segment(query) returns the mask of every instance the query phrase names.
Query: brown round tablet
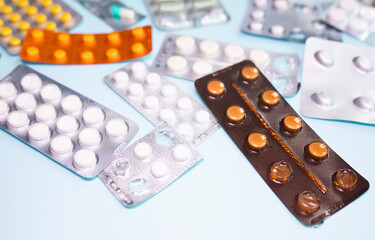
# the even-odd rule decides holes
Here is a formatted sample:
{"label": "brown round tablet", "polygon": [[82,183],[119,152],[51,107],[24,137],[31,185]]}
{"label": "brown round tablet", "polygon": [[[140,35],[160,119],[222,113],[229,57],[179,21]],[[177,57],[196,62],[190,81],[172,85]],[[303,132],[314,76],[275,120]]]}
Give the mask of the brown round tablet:
{"label": "brown round tablet", "polygon": [[357,181],[357,176],[355,172],[349,169],[340,169],[336,173],[335,172],[334,183],[340,190],[345,191],[350,191],[355,188]]}
{"label": "brown round tablet", "polygon": [[283,128],[288,132],[292,133],[296,133],[300,131],[301,131],[302,127],[302,122],[301,118],[293,115],[288,115],[283,119],[282,124]]}
{"label": "brown round tablet", "polygon": [[307,152],[310,157],[315,160],[323,160],[327,157],[328,153],[328,149],[326,145],[324,143],[316,141],[317,142],[313,142],[308,145]]}
{"label": "brown round tablet", "polygon": [[259,70],[257,68],[249,66],[245,66],[247,67],[242,68],[241,73],[242,77],[246,80],[249,81],[253,81],[257,79],[259,75]]}
{"label": "brown round tablet", "polygon": [[308,215],[317,212],[320,207],[320,202],[318,198],[312,192],[308,191],[303,191],[297,195],[295,204],[296,210],[300,212],[301,214]]}
{"label": "brown round tablet", "polygon": [[223,82],[219,80],[211,80],[207,85],[207,90],[210,96],[216,97],[220,96],[224,93],[225,89],[225,86]]}
{"label": "brown round tablet", "polygon": [[275,106],[279,103],[280,99],[280,98],[279,94],[275,91],[271,90],[266,90],[266,91],[262,93],[261,98],[261,103],[266,106],[271,107]]}
{"label": "brown round tablet", "polygon": [[255,151],[259,151],[265,149],[267,145],[267,140],[266,136],[260,133],[251,133],[248,137],[247,141],[249,148]]}
{"label": "brown round tablet", "polygon": [[293,170],[290,164],[284,161],[280,161],[273,164],[270,169],[269,176],[271,179],[272,180],[278,183],[283,183],[287,181],[291,178]]}
{"label": "brown round tablet", "polygon": [[233,105],[228,108],[226,112],[227,118],[231,123],[238,123],[244,120],[245,116],[245,110],[241,107],[237,105]]}

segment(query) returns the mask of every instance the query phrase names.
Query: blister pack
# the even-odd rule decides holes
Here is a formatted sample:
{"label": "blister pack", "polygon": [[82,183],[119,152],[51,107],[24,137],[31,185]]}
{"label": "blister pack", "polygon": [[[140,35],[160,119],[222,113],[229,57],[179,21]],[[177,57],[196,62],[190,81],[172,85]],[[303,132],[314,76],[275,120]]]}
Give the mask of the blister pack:
{"label": "blister pack", "polygon": [[156,126],[159,125],[165,121],[175,128],[178,133],[194,145],[198,145],[200,143],[217,130],[219,126],[216,120],[207,108],[187,94],[167,79],[156,72],[152,72],[146,64],[142,62],[135,62],[126,65],[120,69],[106,76],[105,80],[108,85],[123,98]]}
{"label": "blister pack", "polygon": [[102,181],[118,200],[125,206],[129,207],[134,206],[150,198],[158,193],[182,175],[196,164],[201,158],[198,152],[185,140],[167,124],[163,123],[154,130],[137,141],[122,152],[118,153],[113,161],[99,176]]}
{"label": "blister pack", "polygon": [[0,0],[0,33],[1,37],[0,42],[3,47],[11,54],[15,55],[19,53],[22,43],[28,29],[33,28],[38,28],[56,31],[68,31],[82,21],[82,17],[79,14],[61,0]]}
{"label": "blister pack", "polygon": [[361,40],[373,45],[375,45],[375,7],[368,6],[354,0],[340,0],[340,1],[331,5],[327,10],[324,16],[324,20],[329,24],[336,28],[346,32]]}
{"label": "blister pack", "polygon": [[0,128],[14,136],[80,176],[87,179],[95,177],[106,167],[110,164],[115,153],[122,150],[136,134],[138,130],[137,124],[88,98],[41,74],[24,65],[20,65],[8,75],[0,81]]}
{"label": "blister pack", "polygon": [[189,80],[193,80],[218,70],[242,60],[249,59],[253,61],[270,80],[273,85],[285,96],[293,96],[298,90],[299,57],[295,54],[284,54],[271,52],[239,45],[232,44],[179,35],[169,34],[166,37],[152,66],[153,69],[164,74]]}
{"label": "blister pack", "polygon": [[37,29],[30,29],[25,37],[20,54],[21,59],[31,62],[37,62],[55,64],[98,64],[119,62],[141,57],[150,53],[152,49],[152,42],[151,25],[144,27],[136,27],[134,29],[102,34],[71,34],[60,32],[58,33],[50,31]]}
{"label": "blister pack", "polygon": [[145,0],[146,4],[155,24],[161,29],[168,30],[191,28],[223,23],[229,21],[230,17],[222,5],[219,0]]}
{"label": "blister pack", "polygon": [[301,102],[300,109],[302,114],[309,117],[353,121],[371,124],[375,124],[375,73],[374,69],[375,65],[375,49],[370,47],[363,47],[351,45],[315,38],[310,38],[306,43],[301,88]]}
{"label": "blister pack", "polygon": [[343,40],[342,39],[340,31],[336,30],[320,20],[329,3],[314,3],[298,2],[291,0],[250,0],[247,12],[243,21],[241,30],[246,33],[264,36],[273,38],[289,40],[300,41],[304,42],[309,37],[314,36],[339,41]]}
{"label": "blister pack", "polygon": [[142,20],[144,16],[132,9],[126,6],[118,0],[77,0],[79,3],[96,16],[101,19],[115,30],[122,30],[128,28],[138,22]]}
{"label": "blister pack", "polygon": [[[303,223],[307,225],[315,225],[353,201],[365,192],[369,187],[368,181],[352,168],[327,145],[302,119],[276,90],[254,64],[247,60],[204,77],[195,81],[195,85],[203,100],[241,151],[266,183],[294,216]],[[258,73],[249,79],[247,71]]]}

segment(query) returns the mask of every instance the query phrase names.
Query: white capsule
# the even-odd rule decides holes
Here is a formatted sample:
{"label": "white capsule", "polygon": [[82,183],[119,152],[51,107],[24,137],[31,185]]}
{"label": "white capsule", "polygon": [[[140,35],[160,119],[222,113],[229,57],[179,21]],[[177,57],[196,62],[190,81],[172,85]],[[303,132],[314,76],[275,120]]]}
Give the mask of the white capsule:
{"label": "white capsule", "polygon": [[134,149],[134,153],[137,158],[141,160],[144,160],[150,158],[152,154],[152,150],[151,146],[147,143],[145,142],[141,142],[136,145]]}
{"label": "white capsule", "polygon": [[66,114],[74,114],[80,111],[81,111],[83,104],[80,98],[76,95],[68,95],[62,99],[61,104],[62,111]]}
{"label": "white capsule", "polygon": [[70,138],[62,135],[60,135],[53,138],[50,143],[50,152],[56,155],[65,155],[71,153],[73,150],[74,145],[73,144]]}
{"label": "white capsule", "polygon": [[244,53],[244,49],[241,46],[230,44],[225,47],[224,51],[226,58],[230,59],[231,60],[237,60],[243,57]]}
{"label": "white capsule", "polygon": [[358,7],[359,7],[359,3],[357,1],[353,0],[340,0],[338,4],[339,7],[349,13],[351,13],[357,11]]}
{"label": "white capsule", "polygon": [[143,91],[144,93],[143,86],[139,83],[132,83],[127,90],[127,94],[131,97],[137,98],[143,96]]}
{"label": "white capsule", "polygon": [[105,127],[106,133],[108,137],[117,139],[120,138],[125,137],[123,136],[127,135],[129,128],[127,124],[121,119],[117,118],[112,118],[114,119],[111,119],[107,122]]}
{"label": "white capsule", "polygon": [[146,76],[145,84],[150,88],[155,88],[161,85],[161,78],[159,74],[157,73],[152,72],[150,73]]}
{"label": "white capsule", "polygon": [[186,58],[185,58],[181,56],[172,56],[168,58],[167,63],[168,70],[169,70],[172,72],[179,73],[183,73],[187,68],[187,62]]}
{"label": "white capsule", "polygon": [[172,152],[173,158],[173,159],[179,162],[185,162],[191,159],[192,155],[191,150],[184,144],[177,144],[173,149],[173,154]]}
{"label": "white capsule", "polygon": [[111,79],[112,83],[118,88],[124,88],[128,85],[129,81],[129,76],[127,72],[123,71],[119,71],[115,73],[114,73]]}
{"label": "white capsule", "polygon": [[56,125],[57,132],[61,134],[70,134],[75,133],[78,129],[78,123],[76,119],[73,116],[69,115],[64,115],[57,120]]}
{"label": "white capsule", "polygon": [[0,83],[0,98],[3,99],[8,99],[12,98],[17,95],[17,90],[14,85],[14,84],[10,82]]}
{"label": "white capsule", "polygon": [[175,42],[177,49],[180,53],[187,54],[188,54],[194,51],[195,49],[195,42],[194,38],[187,36],[180,36],[176,38]]}
{"label": "white capsule", "polygon": [[16,129],[19,129],[24,128],[28,126],[30,122],[30,120],[28,116],[25,112],[21,111],[14,111],[10,113],[9,112],[7,119],[7,123],[8,127]]}
{"label": "white capsule", "polygon": [[318,92],[320,93],[315,93],[311,95],[311,99],[318,105],[325,108],[330,108],[334,106],[334,104],[331,98],[322,92]]}
{"label": "white capsule", "polygon": [[270,58],[269,54],[265,51],[258,49],[254,49],[256,50],[251,50],[249,55],[249,59],[254,62],[254,64],[258,66],[259,67],[263,66],[267,66],[270,62]]}
{"label": "white capsule", "polygon": [[254,10],[251,14],[251,18],[256,21],[262,21],[264,19],[265,13],[264,11],[258,9]]}
{"label": "white capsule", "polygon": [[366,58],[361,56],[359,56],[354,58],[353,59],[353,63],[357,70],[358,70],[362,73],[366,73],[365,74],[373,71],[373,67],[369,59]]}
{"label": "white capsule", "polygon": [[15,105],[18,110],[29,111],[35,108],[37,104],[35,97],[30,93],[26,92],[23,92],[16,97],[15,101]]}
{"label": "white capsule", "polygon": [[159,120],[161,121],[165,121],[172,125],[174,124],[175,120],[175,112],[173,110],[169,109],[162,109],[159,113]]}
{"label": "white capsule", "polygon": [[163,86],[161,90],[161,95],[165,98],[171,99],[175,98],[177,94],[177,90],[175,86],[173,84],[169,84],[164,86]]}
{"label": "white capsule", "polygon": [[36,109],[35,113],[35,117],[38,122],[50,122],[56,119],[56,111],[54,107],[52,105],[48,104],[42,104]]}
{"label": "white capsule", "polygon": [[42,81],[38,75],[34,73],[29,73],[22,77],[21,82],[22,89],[27,92],[36,92],[40,89],[42,85]]}
{"label": "white capsule", "polygon": [[369,99],[365,97],[357,97],[357,98],[353,100],[353,102],[355,105],[357,107],[362,111],[366,113],[374,113],[375,111],[375,103]]}
{"label": "white capsule", "polygon": [[160,160],[158,161],[157,161],[152,164],[151,171],[152,175],[156,178],[161,178],[165,177],[169,175],[170,170],[168,166],[165,162],[165,161]]}
{"label": "white capsule", "polygon": [[332,67],[334,65],[334,61],[332,55],[325,51],[319,51],[315,53],[314,56],[318,63],[324,67]]}
{"label": "white capsule", "polygon": [[101,136],[99,132],[94,128],[90,127],[86,127],[80,131],[78,136],[79,144],[84,147],[93,147],[98,145],[101,141]]}
{"label": "white capsule", "polygon": [[46,124],[42,123],[35,123],[31,125],[28,130],[28,137],[31,141],[38,142],[43,142],[47,140],[49,140],[50,136],[51,133],[49,128]]}
{"label": "white capsule", "polygon": [[249,27],[251,31],[256,32],[261,32],[263,29],[263,24],[259,22],[251,22]]}
{"label": "white capsule", "polygon": [[81,170],[91,170],[96,166],[97,162],[97,158],[96,154],[92,151],[88,149],[80,149],[74,154],[73,159],[73,165],[77,168]]}
{"label": "white capsule", "polygon": [[271,26],[270,30],[272,35],[277,36],[275,37],[279,37],[283,36],[284,32],[284,30],[285,30],[283,26],[279,25],[274,25],[272,26]]}
{"label": "white capsule", "polygon": [[147,71],[147,69],[146,65],[142,62],[135,62],[131,65],[131,69],[132,75],[136,78],[140,79],[142,78],[146,75]]}
{"label": "white capsule", "polygon": [[182,111],[188,111],[193,109],[193,105],[191,99],[187,97],[182,97],[178,99],[177,104],[177,108]]}
{"label": "white capsule", "polygon": [[186,123],[182,123],[177,126],[177,132],[185,139],[189,141],[192,139],[194,132],[194,131],[191,125]]}
{"label": "white capsule", "polygon": [[44,86],[43,86],[41,90],[41,97],[44,102],[49,103],[56,102],[60,100],[62,95],[61,89],[55,84],[48,84]]}
{"label": "white capsule", "polygon": [[145,98],[142,105],[143,105],[143,107],[149,110],[154,110],[158,109],[159,105],[159,101],[157,97],[153,96],[149,96]]}
{"label": "white capsule", "polygon": [[90,106],[84,110],[82,115],[83,121],[86,125],[91,126],[97,126],[103,123],[105,116],[101,108],[97,106]]}
{"label": "white capsule", "polygon": [[347,17],[347,13],[343,10],[339,8],[333,8],[329,10],[327,16],[327,22],[333,25],[341,25],[345,20],[346,22]]}
{"label": "white capsule", "polygon": [[193,64],[192,68],[193,72],[196,76],[203,76],[208,74],[212,72],[213,71],[213,67],[212,64],[206,61],[197,61]]}
{"label": "white capsule", "polygon": [[9,106],[6,101],[0,99],[0,121],[5,119],[2,119],[8,114],[10,109]]}
{"label": "white capsule", "polygon": [[210,115],[207,111],[203,110],[199,110],[198,113],[197,111],[194,117],[194,121],[199,124],[204,125],[208,124],[210,120]]}
{"label": "white capsule", "polygon": [[347,28],[348,32],[354,35],[358,35],[362,34],[368,30],[369,28],[369,24],[364,20],[360,18],[352,18],[349,22],[347,26]]}
{"label": "white capsule", "polygon": [[219,53],[220,45],[215,41],[209,40],[205,40],[200,43],[200,52],[205,56],[211,57],[215,56]]}

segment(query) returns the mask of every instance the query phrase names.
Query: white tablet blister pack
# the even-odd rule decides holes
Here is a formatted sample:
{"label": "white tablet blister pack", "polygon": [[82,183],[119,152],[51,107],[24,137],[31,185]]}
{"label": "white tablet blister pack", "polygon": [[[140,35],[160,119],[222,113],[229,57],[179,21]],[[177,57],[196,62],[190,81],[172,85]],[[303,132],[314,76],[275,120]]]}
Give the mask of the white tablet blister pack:
{"label": "white tablet blister pack", "polygon": [[361,3],[355,0],[340,0],[340,1],[331,5],[327,10],[324,16],[324,20],[329,24],[336,28],[346,32],[361,40],[373,45],[375,45],[375,7],[368,6]]}
{"label": "white tablet blister pack", "polygon": [[115,153],[122,150],[136,134],[138,130],[137,124],[88,98],[47,77],[24,65],[20,65],[0,81],[0,127],[4,130],[82,177],[87,179],[96,177],[112,160]]}
{"label": "white tablet blister pack", "polygon": [[297,54],[284,54],[271,52],[239,45],[226,43],[179,35],[169,34],[166,37],[152,66],[152,69],[163,74],[193,81],[203,76],[219,70],[242,60],[249,59],[255,63],[260,68],[262,72],[271,82],[283,96],[293,96],[298,90],[298,75],[300,62]]}
{"label": "white tablet blister pack", "polygon": [[321,18],[325,10],[329,5],[329,3],[314,3],[298,2],[291,0],[250,0],[249,3],[247,12],[243,21],[241,30],[246,33],[264,36],[273,38],[289,40],[300,41],[304,42],[308,37],[312,36],[339,41],[342,41],[341,33],[337,30],[324,23],[320,18]]}
{"label": "white tablet blister pack", "polygon": [[156,126],[157,126],[165,121],[175,128],[178,133],[194,145],[199,144],[218,129],[219,125],[214,117],[208,109],[196,100],[191,97],[167,79],[158,73],[150,71],[149,67],[143,62],[138,61],[126,65],[120,69],[106,76],[105,80],[108,85],[123,98],[143,115]]}
{"label": "white tablet blister pack", "polygon": [[230,17],[222,5],[219,0],[145,0],[146,4],[156,26],[164,30],[173,30],[191,28],[223,23],[229,21]]}
{"label": "white tablet blister pack", "polygon": [[355,46],[316,38],[309,38],[306,43],[301,88],[301,103],[300,108],[302,114],[308,117],[342,120],[360,122],[370,124],[375,124],[375,48]]}
{"label": "white tablet blister pack", "polygon": [[102,181],[118,200],[126,207],[132,207],[150,198],[158,193],[182,175],[196,164],[201,158],[200,154],[184,139],[167,124],[163,123],[154,130],[140,139],[120,153],[116,155],[116,157],[113,161],[99,176]]}

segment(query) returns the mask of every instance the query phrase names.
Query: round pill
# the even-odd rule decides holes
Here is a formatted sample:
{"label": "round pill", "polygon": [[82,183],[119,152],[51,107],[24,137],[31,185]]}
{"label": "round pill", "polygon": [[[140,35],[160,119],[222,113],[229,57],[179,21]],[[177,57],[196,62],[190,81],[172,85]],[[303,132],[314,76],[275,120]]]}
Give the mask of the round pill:
{"label": "round pill", "polygon": [[8,114],[10,109],[9,106],[6,101],[0,99],[0,120],[2,120],[2,116],[3,117]]}
{"label": "round pill", "polygon": [[274,0],[273,3],[273,7],[277,10],[286,10],[288,7],[288,2],[285,0],[276,0],[276,1]]}
{"label": "round pill", "polygon": [[279,183],[281,184],[287,181],[291,178],[293,170],[290,164],[284,161],[280,161],[275,163],[270,167],[269,174],[270,179],[277,183]]}
{"label": "round pill", "polygon": [[67,33],[59,33],[57,36],[57,37],[59,44],[64,45],[68,45],[70,42],[70,35]]}
{"label": "round pill", "polygon": [[260,151],[265,149],[267,145],[267,138],[264,134],[258,133],[252,133],[248,136],[247,141],[249,148],[255,151]]}
{"label": "round pill", "polygon": [[363,33],[367,31],[369,29],[369,25],[367,21],[360,18],[352,18],[349,22],[347,26],[347,28],[348,32],[354,35],[358,35]]}
{"label": "round pill", "polygon": [[213,71],[213,67],[212,64],[206,61],[197,61],[193,64],[192,68],[193,72],[196,76],[203,76],[208,74],[212,72]]}
{"label": "round pill", "polygon": [[88,149],[80,149],[74,154],[73,159],[73,163],[75,167],[81,170],[90,170],[94,168],[96,166],[97,162],[97,158],[96,154],[92,151]]}
{"label": "round pill", "polygon": [[159,105],[159,101],[157,97],[153,96],[148,96],[144,99],[143,103],[143,107],[149,110],[154,110],[158,109]]}
{"label": "round pill", "polygon": [[187,97],[182,97],[178,99],[177,104],[177,108],[182,111],[188,111],[193,109],[193,107],[191,99]]}
{"label": "round pill", "polygon": [[375,103],[369,99],[361,96],[362,97],[357,97],[357,98],[353,100],[354,105],[360,109],[362,111],[366,113],[371,113],[375,112]]}
{"label": "round pill", "polygon": [[17,6],[18,4],[18,7],[22,9],[23,8],[25,8],[29,6],[29,4],[28,0],[19,0]]}
{"label": "round pill", "polygon": [[127,94],[131,97],[141,97],[143,94],[143,86],[139,83],[133,83],[128,87],[127,92]]}
{"label": "round pill", "polygon": [[38,8],[35,6],[29,6],[28,8],[27,6],[26,12],[29,17],[32,17],[38,13]]}
{"label": "round pill", "polygon": [[119,88],[123,88],[127,86],[129,82],[129,76],[127,72],[123,71],[116,71],[118,72],[114,73],[111,79],[112,83],[117,87]]}
{"label": "round pill", "polygon": [[284,32],[284,27],[280,25],[274,25],[272,26],[271,26],[270,30],[272,35],[277,36],[275,37],[279,37],[283,36]]}
{"label": "round pill", "polygon": [[175,120],[175,112],[173,110],[169,109],[162,109],[159,113],[159,120],[168,122],[168,123],[173,125],[173,124]]}
{"label": "round pill", "polygon": [[72,20],[72,15],[68,12],[66,12],[62,14],[60,18],[61,21],[66,24],[67,23],[71,22]]}
{"label": "round pill", "polygon": [[194,131],[191,125],[186,123],[182,123],[177,126],[177,131],[183,138],[187,140],[191,140],[191,139],[193,136]]}
{"label": "round pill", "polygon": [[204,110],[199,110],[194,116],[194,122],[199,123],[197,124],[205,125],[209,123],[210,121],[210,116],[209,112],[208,112]]}
{"label": "round pill", "polygon": [[30,23],[26,21],[23,21],[18,24],[18,29],[21,31],[27,31],[30,27]]}
{"label": "round pill", "polygon": [[29,58],[33,59],[37,59],[39,56],[39,49],[35,47],[28,47],[26,50],[26,54]]}
{"label": "round pill", "polygon": [[267,3],[267,0],[254,0],[254,5],[259,8],[265,7]]}
{"label": "round pill", "polygon": [[172,56],[168,58],[167,63],[168,70],[179,73],[180,71],[180,73],[185,71],[187,67],[187,62],[186,58],[185,58],[181,56]]}
{"label": "round pill", "polygon": [[76,119],[73,116],[69,115],[64,115],[57,120],[56,125],[57,132],[58,132],[61,134],[68,134],[75,133],[78,129],[78,123]]}
{"label": "round pill", "polygon": [[0,32],[1,36],[5,38],[5,37],[9,37],[13,34],[13,30],[11,28],[7,27],[2,27],[4,28],[1,28]]}
{"label": "round pill", "polygon": [[226,110],[226,114],[227,118],[230,122],[235,124],[239,123],[243,121],[245,117],[245,110],[241,107],[237,105],[232,105]]}
{"label": "round pill", "polygon": [[297,195],[295,203],[295,207],[298,212],[303,215],[309,215],[318,211],[320,207],[320,202],[318,198],[312,192],[308,191],[303,191]]}
{"label": "round pill", "polygon": [[165,177],[169,175],[170,170],[168,166],[164,161],[159,160],[155,162],[154,162],[151,168],[151,172],[154,177],[157,178],[161,178]]}
{"label": "round pill", "polygon": [[282,121],[282,125],[283,127],[287,132],[294,133],[300,132],[302,128],[302,120],[300,117],[292,115],[287,115]]}
{"label": "round pill", "polygon": [[145,84],[149,87],[153,88],[157,87],[161,85],[161,78],[159,74],[158,73],[150,72],[152,73],[148,73],[146,77]]}
{"label": "round pill", "polygon": [[260,21],[264,19],[265,14],[266,13],[262,10],[257,9],[255,10],[251,13],[251,18],[256,21]]}
{"label": "round pill", "polygon": [[93,147],[98,145],[101,141],[101,137],[99,131],[94,128],[90,127],[86,127],[79,132],[78,136],[79,142],[79,144],[84,147]]}
{"label": "round pill", "polygon": [[173,158],[173,159],[179,162],[185,162],[191,159],[192,155],[190,148],[188,147],[184,144],[177,144],[173,149],[173,154],[172,152]]}
{"label": "round pill", "polygon": [[324,93],[322,92],[318,92],[320,93],[314,93],[311,95],[311,99],[318,105],[325,108],[334,106],[334,104],[331,98]]}
{"label": "round pill", "polygon": [[209,40],[205,40],[200,43],[200,52],[205,56],[211,57],[217,55],[219,52],[220,47],[218,43],[215,41]]}
{"label": "round pill", "polygon": [[103,123],[105,117],[103,112],[101,108],[96,106],[90,106],[83,111],[82,118],[85,124],[89,126],[95,126],[99,125]]}
{"label": "round pill", "polygon": [[353,12],[357,10],[359,6],[359,3],[357,1],[353,0],[340,0],[338,4],[339,7],[349,13]]}
{"label": "round pill", "polygon": [[12,37],[9,41],[10,46],[13,47],[19,47],[21,44],[21,39],[14,37]]}
{"label": "round pill", "polygon": [[373,71],[373,67],[369,59],[365,57],[359,56],[354,58],[353,59],[353,63],[356,68],[361,72],[364,73],[368,73],[372,71]]}
{"label": "round pill", "polygon": [[54,51],[53,55],[56,61],[59,61],[57,62],[62,63],[66,61],[67,59],[67,54],[65,50],[61,49],[58,49]]}
{"label": "round pill", "polygon": [[46,22],[47,18],[48,17],[44,14],[37,14],[35,18],[35,22],[38,24],[42,24]]}
{"label": "round pill", "polygon": [[332,24],[333,25],[340,25],[345,21],[346,21],[348,15],[347,14],[345,11],[339,8],[332,8],[328,11],[327,16],[327,22]]}
{"label": "round pill", "polygon": [[93,63],[94,61],[94,55],[92,51],[83,51],[80,56],[82,61],[87,64]]}
{"label": "round pill", "polygon": [[249,82],[253,81],[257,79],[259,75],[259,72],[257,68],[249,66],[245,66],[241,71],[241,74],[244,79],[245,80]]}
{"label": "round pill", "polygon": [[44,86],[43,86],[40,94],[43,101],[47,103],[59,101],[61,99],[62,93],[60,88],[55,84],[48,84]]}
{"label": "round pill", "polygon": [[325,51],[319,51],[315,53],[314,56],[318,63],[325,67],[329,67],[333,66],[334,62],[333,58],[332,58],[331,54]]}
{"label": "round pill", "polygon": [[280,100],[280,96],[276,91],[270,90],[265,90],[267,91],[263,92],[260,98],[261,103],[266,106],[268,107],[272,107],[277,105],[278,104]]}
{"label": "round pill", "polygon": [[37,91],[41,88],[42,84],[42,81],[38,75],[34,73],[29,73],[22,77],[21,81],[21,85],[24,91],[29,92],[33,92]]}
{"label": "round pill", "polygon": [[249,27],[251,31],[256,32],[261,32],[263,28],[263,24],[259,22],[251,22]]}
{"label": "round pill", "polygon": [[242,58],[244,54],[244,50],[241,46],[230,44],[225,47],[224,51],[226,58],[230,59],[231,60],[236,60]]}
{"label": "round pill", "polygon": [[51,0],[42,0],[42,5],[45,9],[46,8],[50,7],[53,3],[53,1]]}
{"label": "round pill", "polygon": [[90,46],[96,45],[95,44],[96,42],[95,35],[91,34],[85,34],[82,36],[82,40],[85,45]]}
{"label": "round pill", "polygon": [[265,51],[258,49],[257,49],[250,51],[249,58],[249,59],[254,62],[254,64],[258,66],[258,67],[263,66],[267,66],[270,62],[270,58],[269,54]]}
{"label": "round pill", "polygon": [[121,138],[127,135],[129,129],[127,124],[121,119],[117,118],[112,118],[114,119],[110,119],[106,124],[105,128],[107,136],[111,138]]}
{"label": "round pill", "polygon": [[187,36],[180,36],[176,38],[175,43],[176,46],[178,51],[181,53],[187,54],[193,52],[195,49],[195,42],[194,38]]}
{"label": "round pill", "polygon": [[121,42],[121,37],[119,33],[117,32],[111,32],[113,33],[109,33],[107,36],[107,39],[110,44],[115,45],[119,45]]}
{"label": "round pill", "polygon": [[151,157],[152,153],[152,149],[150,145],[149,144],[145,142],[140,142],[142,143],[138,143],[134,148],[134,153],[137,158],[141,160],[147,159]]}
{"label": "round pill", "polygon": [[53,5],[50,10],[51,12],[54,16],[58,15],[62,12],[62,8],[61,5],[55,4],[57,5]]}
{"label": "round pill", "polygon": [[177,94],[177,90],[175,86],[171,84],[170,84],[163,86],[161,90],[161,94],[163,97],[171,99],[171,98],[175,98]]}
{"label": "round pill", "polygon": [[14,85],[14,84],[10,82],[6,82],[4,83],[0,83],[0,98],[3,99],[8,99],[12,98],[17,94],[17,90]]}
{"label": "round pill", "polygon": [[35,97],[30,93],[26,92],[23,92],[16,97],[15,101],[15,105],[18,110],[21,110],[28,111],[35,108],[37,104]]}
{"label": "round pill", "polygon": [[70,95],[66,96],[62,99],[61,104],[62,111],[66,114],[71,114],[79,112],[82,108],[83,104],[80,98],[76,95]]}
{"label": "round pill", "polygon": [[131,66],[131,71],[133,76],[140,79],[141,78],[142,78],[146,75],[147,71],[147,69],[146,65],[142,62],[134,62]]}
{"label": "round pill", "polygon": [[36,109],[35,113],[35,117],[38,122],[48,122],[52,121],[56,119],[56,111],[54,107],[52,105],[48,104],[42,104]]}
{"label": "round pill", "polygon": [[4,5],[1,9],[1,11],[3,15],[7,15],[13,12],[13,10],[12,6],[8,5]]}
{"label": "round pill", "polygon": [[208,94],[214,97],[218,97],[223,95],[225,91],[225,86],[223,82],[215,79],[216,80],[211,80],[207,85],[207,90]]}
{"label": "round pill", "polygon": [[336,187],[343,191],[349,191],[353,190],[356,186],[358,180],[357,176],[355,172],[349,169],[340,169],[335,173],[333,182]]}
{"label": "round pill", "polygon": [[73,150],[74,145],[73,144],[70,138],[62,135],[60,135],[53,138],[50,143],[50,152],[56,155],[63,155],[71,153]]}
{"label": "round pill", "polygon": [[107,50],[106,53],[106,57],[107,57],[109,61],[118,61],[120,59],[120,55],[119,51],[115,48],[111,48]]}
{"label": "round pill", "polygon": [[21,111],[14,111],[10,113],[9,114],[7,118],[7,123],[8,127],[18,129],[23,128],[28,126],[30,122],[30,120],[28,116],[25,112]]}
{"label": "round pill", "polygon": [[314,160],[324,160],[328,155],[328,150],[327,146],[324,143],[316,141],[311,143],[310,143],[307,148],[307,154]]}
{"label": "round pill", "polygon": [[132,36],[137,39],[141,39],[145,38],[146,34],[145,30],[143,29],[145,28],[140,27],[136,27],[132,29],[131,32]]}
{"label": "round pill", "polygon": [[50,137],[50,130],[48,126],[46,124],[42,123],[35,123],[31,125],[28,130],[28,137],[31,141],[40,142],[48,140]]}
{"label": "round pill", "polygon": [[360,17],[365,20],[369,22],[375,22],[375,8],[371,7],[367,7],[363,6],[360,11],[359,14]]}
{"label": "round pill", "polygon": [[12,13],[11,15],[10,13],[10,18],[9,18],[12,23],[16,23],[20,21],[22,20],[20,19],[22,19],[20,14],[18,13]]}
{"label": "round pill", "polygon": [[57,27],[56,23],[54,22],[47,22],[45,25],[45,29],[51,31],[55,31]]}
{"label": "round pill", "polygon": [[137,55],[141,55],[145,53],[146,51],[145,47],[142,43],[138,42],[133,44],[132,43],[131,50],[132,52]]}

